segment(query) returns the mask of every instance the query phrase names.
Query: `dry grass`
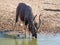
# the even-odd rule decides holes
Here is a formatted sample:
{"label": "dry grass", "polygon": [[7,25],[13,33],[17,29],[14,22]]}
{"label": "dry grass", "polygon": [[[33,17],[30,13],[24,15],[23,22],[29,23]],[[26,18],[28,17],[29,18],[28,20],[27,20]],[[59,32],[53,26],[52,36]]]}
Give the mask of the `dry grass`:
{"label": "dry grass", "polygon": [[[55,12],[51,11],[53,12],[47,11],[42,10],[45,8],[51,8],[57,9],[58,7],[58,10],[60,6],[58,5],[51,5],[49,6],[49,4],[45,4],[43,3],[54,2],[57,4],[60,0],[58,0],[56,3],[56,0],[54,1],[49,1],[45,0],[47,1],[43,0],[25,0],[27,1],[21,0],[12,0],[14,1],[10,0],[3,0],[5,1],[1,0],[0,1],[0,30],[13,30],[15,22],[16,8],[19,2],[23,2],[31,6],[33,11],[34,16],[35,15],[38,14],[36,15],[42,14],[41,19],[41,23],[42,21],[39,32],[46,32],[50,33],[48,32],[52,33],[50,32],[56,33],[60,33],[60,12]],[[24,27],[20,25],[20,23],[19,21],[16,25],[15,30],[24,30]],[[38,20],[38,15],[36,19],[37,20]],[[37,22],[38,22],[39,21],[37,21]],[[47,6],[48,6],[48,7],[47,7]]]}

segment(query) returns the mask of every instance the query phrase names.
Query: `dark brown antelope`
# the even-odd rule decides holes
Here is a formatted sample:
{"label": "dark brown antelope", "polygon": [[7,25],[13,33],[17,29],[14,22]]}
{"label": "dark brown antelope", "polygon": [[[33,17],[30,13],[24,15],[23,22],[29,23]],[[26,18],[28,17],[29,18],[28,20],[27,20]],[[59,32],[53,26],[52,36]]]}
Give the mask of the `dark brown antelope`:
{"label": "dark brown antelope", "polygon": [[37,31],[35,31],[39,29],[41,20],[40,19],[40,15],[39,18],[39,23],[38,25],[35,21],[35,19],[37,15],[35,16],[34,17],[32,11],[31,7],[23,3],[19,3],[16,10],[16,24],[18,22],[18,18],[20,18],[21,21],[27,26],[28,26],[29,31],[31,32],[33,37],[37,38]]}

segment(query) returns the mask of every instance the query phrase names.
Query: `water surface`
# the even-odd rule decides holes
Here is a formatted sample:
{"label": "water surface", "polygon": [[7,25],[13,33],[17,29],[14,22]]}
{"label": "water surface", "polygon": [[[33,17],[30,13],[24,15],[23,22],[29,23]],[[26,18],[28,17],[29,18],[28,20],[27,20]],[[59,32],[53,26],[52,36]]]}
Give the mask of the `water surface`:
{"label": "water surface", "polygon": [[[27,38],[20,38],[19,36],[19,38],[12,36],[4,34],[1,34],[0,32],[0,45],[60,45],[60,35],[59,34],[55,35],[50,34],[52,35],[46,34],[48,35],[44,34],[38,34],[38,38],[36,39],[29,38],[31,39]],[[28,37],[28,36],[27,35],[27,37]]]}

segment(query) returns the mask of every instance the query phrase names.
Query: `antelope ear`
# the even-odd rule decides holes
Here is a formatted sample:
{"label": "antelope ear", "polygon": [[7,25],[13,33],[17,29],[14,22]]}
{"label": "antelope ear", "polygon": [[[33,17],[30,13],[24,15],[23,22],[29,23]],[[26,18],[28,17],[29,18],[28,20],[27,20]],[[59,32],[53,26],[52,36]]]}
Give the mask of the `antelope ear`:
{"label": "antelope ear", "polygon": [[33,21],[34,21],[37,15],[38,14],[36,14],[33,19]]}

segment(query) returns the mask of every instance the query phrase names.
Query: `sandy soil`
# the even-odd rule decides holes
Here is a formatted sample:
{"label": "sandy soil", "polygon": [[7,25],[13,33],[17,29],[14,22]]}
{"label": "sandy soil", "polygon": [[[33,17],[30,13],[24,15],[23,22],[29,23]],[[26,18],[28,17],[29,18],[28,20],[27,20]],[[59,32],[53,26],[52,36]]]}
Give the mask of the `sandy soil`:
{"label": "sandy soil", "polygon": [[[37,14],[38,15],[36,19],[38,23],[38,18],[39,14],[43,15],[41,17],[41,25],[39,30],[37,31],[40,32],[46,32],[50,33],[48,32],[53,33],[60,33],[60,12],[58,11],[47,11],[43,9],[60,9],[60,0],[12,0],[14,1],[10,0],[0,0],[0,30],[13,30],[15,23],[15,22],[16,8],[19,2],[20,4],[21,2],[25,3],[30,6],[31,6],[33,14],[36,15]],[[21,24],[20,21],[16,24],[16,26],[14,30],[24,30],[24,26],[19,25]]]}

